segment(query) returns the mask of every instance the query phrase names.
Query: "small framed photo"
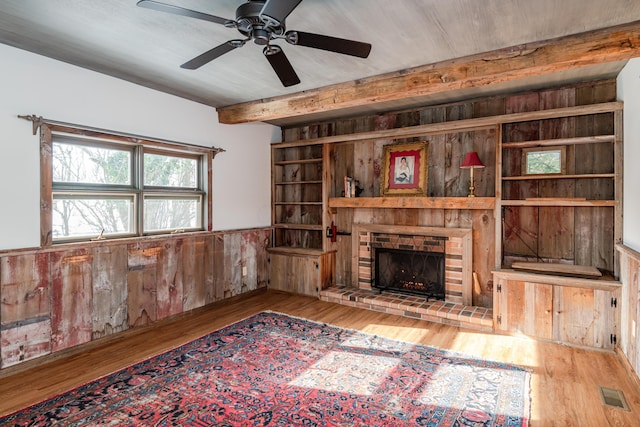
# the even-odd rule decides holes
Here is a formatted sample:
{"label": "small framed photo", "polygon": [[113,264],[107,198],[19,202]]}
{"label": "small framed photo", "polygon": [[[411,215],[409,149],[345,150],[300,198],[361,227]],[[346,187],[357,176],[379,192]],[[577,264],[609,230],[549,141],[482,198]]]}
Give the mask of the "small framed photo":
{"label": "small framed photo", "polygon": [[427,192],[428,163],[427,158],[427,140],[415,143],[391,145],[385,145],[384,150],[383,175],[381,182],[381,196],[425,196]]}

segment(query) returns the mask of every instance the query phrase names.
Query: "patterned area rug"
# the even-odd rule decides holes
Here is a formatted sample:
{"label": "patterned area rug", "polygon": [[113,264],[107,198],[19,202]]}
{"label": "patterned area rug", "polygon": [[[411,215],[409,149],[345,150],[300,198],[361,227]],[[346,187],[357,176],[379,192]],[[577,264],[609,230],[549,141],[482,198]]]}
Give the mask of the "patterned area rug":
{"label": "patterned area rug", "polygon": [[263,312],[172,350],[0,419],[0,425],[34,426],[318,426],[528,426],[530,373],[525,369],[504,364],[474,359],[455,353],[393,340],[271,312]]}

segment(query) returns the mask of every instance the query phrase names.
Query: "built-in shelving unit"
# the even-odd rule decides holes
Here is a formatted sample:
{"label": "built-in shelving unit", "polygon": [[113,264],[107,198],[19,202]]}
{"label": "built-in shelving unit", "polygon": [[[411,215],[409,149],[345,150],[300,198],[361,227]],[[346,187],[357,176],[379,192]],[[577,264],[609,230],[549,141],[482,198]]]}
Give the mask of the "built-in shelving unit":
{"label": "built-in shelving unit", "polygon": [[[622,140],[622,105],[618,103],[604,103],[558,109],[563,114],[550,117],[532,117],[530,121],[506,122],[502,124],[502,142],[499,154],[502,172],[497,183],[502,211],[502,265],[508,267],[511,261],[524,259],[537,260],[541,258],[550,261],[590,265],[615,273],[617,266],[613,246],[621,237],[622,172],[621,168]],[[562,172],[550,174],[524,174],[526,153],[537,148],[544,150],[557,149],[562,155]],[[590,242],[578,246],[573,242]]]}
{"label": "built-in shelving unit", "polygon": [[[359,255],[353,236],[358,224],[441,226],[473,229],[473,272],[478,276],[472,303],[489,307],[494,290],[491,271],[506,271],[514,261],[539,261],[589,265],[616,274],[615,244],[621,237],[622,193],[622,103],[615,101],[615,84],[603,83],[518,95],[441,107],[426,107],[419,114],[389,113],[359,121],[313,124],[284,130],[284,142],[273,145],[273,207],[274,247],[270,252],[280,260],[273,266],[290,286],[282,289],[306,293],[313,292],[306,279],[332,264],[337,283],[357,286],[354,273]],[[382,156],[384,145],[405,143],[410,139],[427,140],[429,149],[429,170],[428,187],[425,196],[379,197],[380,180],[383,173]],[[562,152],[563,166],[559,173],[534,174],[522,166],[529,152],[546,150]],[[486,166],[475,175],[475,197],[468,197],[469,173],[458,166],[467,151],[476,151]],[[343,197],[345,175],[359,180],[361,197]],[[321,257],[331,253],[335,256],[322,262]]]}
{"label": "built-in shelving unit", "polygon": [[272,145],[272,208],[273,246],[269,249],[270,257],[271,288],[310,295],[318,295],[319,290],[332,284],[335,276],[335,254],[325,236],[325,229],[328,222],[327,205],[327,155],[331,149],[317,144],[291,146],[287,145]]}
{"label": "built-in shelving unit", "polygon": [[272,173],[273,177],[272,198],[272,222],[274,229],[274,246],[279,247],[322,250],[323,246],[322,232],[323,228],[323,155],[322,146],[306,146],[279,148],[275,146],[272,149]]}

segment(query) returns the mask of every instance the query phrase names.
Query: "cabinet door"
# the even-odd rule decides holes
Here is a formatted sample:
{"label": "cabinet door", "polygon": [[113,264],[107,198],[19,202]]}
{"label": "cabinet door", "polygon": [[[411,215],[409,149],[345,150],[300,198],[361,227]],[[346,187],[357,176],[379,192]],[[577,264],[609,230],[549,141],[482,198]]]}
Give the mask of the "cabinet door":
{"label": "cabinet door", "polygon": [[298,256],[275,254],[270,254],[270,281],[269,288],[298,294],[302,294],[312,296],[317,296],[319,287],[319,261],[317,256]]}
{"label": "cabinet door", "polygon": [[613,348],[611,337],[616,334],[616,309],[612,305],[612,297],[617,296],[614,292],[596,289],[554,285],[503,279],[498,279],[498,287],[494,295],[494,322],[496,331],[522,334],[540,339],[551,340],[571,345],[607,349]]}
{"label": "cabinet door", "polygon": [[599,348],[612,348],[611,337],[614,333],[614,310],[611,306],[612,293],[608,291],[591,289],[556,286],[554,290],[554,339],[569,344]]}
{"label": "cabinet door", "polygon": [[499,291],[495,294],[497,298],[497,311],[494,304],[494,310],[497,314],[496,329],[504,332],[517,333],[544,339],[553,339],[553,319],[552,315],[553,301],[553,287],[549,285],[520,281],[499,279]]}

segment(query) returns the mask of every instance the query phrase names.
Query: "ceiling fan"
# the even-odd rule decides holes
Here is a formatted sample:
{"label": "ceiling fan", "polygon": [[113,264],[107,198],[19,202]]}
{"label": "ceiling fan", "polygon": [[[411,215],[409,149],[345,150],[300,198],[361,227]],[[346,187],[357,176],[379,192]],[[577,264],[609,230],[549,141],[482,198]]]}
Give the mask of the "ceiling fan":
{"label": "ceiling fan", "polygon": [[298,84],[300,80],[281,47],[271,43],[278,40],[284,40],[290,44],[304,46],[367,59],[371,49],[371,44],[307,32],[286,30],[285,20],[302,0],[249,0],[238,7],[236,11],[236,20],[228,19],[152,0],[139,0],[136,6],[198,19],[223,25],[229,28],[236,28],[245,38],[230,40],[217,46],[181,65],[185,69],[196,69],[225,54],[237,48],[244,46],[248,41],[253,40],[255,44],[264,46],[263,53],[282,83],[286,87]]}

